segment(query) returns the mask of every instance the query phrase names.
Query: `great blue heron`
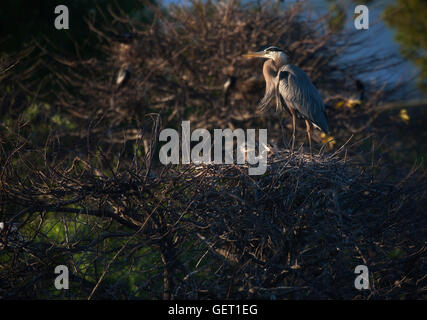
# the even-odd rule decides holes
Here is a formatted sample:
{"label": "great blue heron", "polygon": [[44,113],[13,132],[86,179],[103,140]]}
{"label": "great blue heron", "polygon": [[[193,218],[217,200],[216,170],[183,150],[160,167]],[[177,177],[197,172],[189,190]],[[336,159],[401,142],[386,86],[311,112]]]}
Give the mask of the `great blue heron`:
{"label": "great blue heron", "polygon": [[311,155],[312,151],[311,142],[310,121],[316,127],[321,129],[327,134],[329,130],[325,109],[321,96],[304,71],[296,66],[287,63],[287,55],[281,50],[273,45],[260,51],[246,54],[243,56],[249,58],[255,57],[268,59],[263,66],[263,73],[266,84],[266,89],[265,94],[259,105],[260,110],[265,110],[273,98],[276,97],[276,112],[282,112],[284,103],[287,107],[292,117],[292,150],[294,149],[295,137],[295,121],[297,116],[305,120]]}

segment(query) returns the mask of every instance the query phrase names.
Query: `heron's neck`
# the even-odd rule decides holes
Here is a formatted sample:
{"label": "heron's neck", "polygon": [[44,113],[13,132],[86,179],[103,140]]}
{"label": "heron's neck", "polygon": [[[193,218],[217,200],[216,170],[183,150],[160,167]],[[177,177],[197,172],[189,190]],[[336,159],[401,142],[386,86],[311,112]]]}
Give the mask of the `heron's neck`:
{"label": "heron's neck", "polygon": [[269,59],[264,63],[263,67],[263,71],[264,77],[266,80],[272,78],[276,76],[278,71],[282,66],[286,64],[286,59],[282,59],[284,58],[282,56],[278,56],[275,60],[271,59]]}
{"label": "heron's neck", "polygon": [[265,61],[263,65],[263,73],[266,84],[265,94],[263,98],[261,100],[259,104],[259,109],[264,110],[262,109],[266,109],[268,105],[273,98],[275,93],[276,86],[275,85],[275,80],[278,70],[278,69],[273,60],[269,59],[270,60]]}
{"label": "heron's neck", "polygon": [[264,61],[264,65],[262,69],[262,73],[264,74],[265,84],[266,93],[269,93],[273,91],[274,85],[274,80],[276,77],[279,67],[277,67],[275,62],[270,59],[265,62]]}
{"label": "heron's neck", "polygon": [[276,73],[277,73],[279,69],[283,66],[287,64],[287,56],[283,53],[281,53],[277,56],[276,56],[274,60],[270,60],[272,61],[272,63],[276,69]]}
{"label": "heron's neck", "polygon": [[273,81],[273,80],[276,76],[278,71],[278,68],[273,60],[270,59],[266,61],[265,62],[263,66],[263,74],[266,82],[267,88],[268,88]]}

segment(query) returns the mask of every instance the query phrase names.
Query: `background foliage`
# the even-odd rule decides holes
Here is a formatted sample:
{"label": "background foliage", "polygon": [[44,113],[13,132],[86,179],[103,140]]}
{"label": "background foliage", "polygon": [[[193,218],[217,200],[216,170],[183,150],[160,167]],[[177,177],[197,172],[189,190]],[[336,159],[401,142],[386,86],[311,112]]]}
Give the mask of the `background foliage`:
{"label": "background foliage", "polygon": [[388,24],[396,30],[396,39],[401,45],[402,54],[417,65],[420,70],[420,75],[419,79],[420,85],[425,91],[427,88],[427,37],[425,30],[427,29],[427,23],[425,19],[427,12],[427,2],[420,0],[414,0],[406,1],[398,0],[396,3],[388,7],[384,13],[384,17]]}

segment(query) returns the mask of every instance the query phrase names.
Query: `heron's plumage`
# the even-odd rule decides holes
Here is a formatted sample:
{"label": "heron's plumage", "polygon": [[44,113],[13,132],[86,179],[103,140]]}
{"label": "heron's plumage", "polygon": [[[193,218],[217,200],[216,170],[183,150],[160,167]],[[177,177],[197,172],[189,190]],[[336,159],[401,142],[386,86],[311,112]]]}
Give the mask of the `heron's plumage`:
{"label": "heron's plumage", "polygon": [[299,113],[306,119],[310,121],[326,133],[329,131],[328,123],[323,102],[321,96],[304,71],[296,66],[288,64],[279,68],[276,81],[278,81],[278,90],[286,105]]}
{"label": "heron's plumage", "polygon": [[274,46],[271,46],[256,52],[245,54],[244,57],[249,58],[261,58],[268,59],[264,62],[263,69],[263,73],[266,84],[265,94],[258,106],[260,111],[264,111],[268,106],[274,97],[276,101],[276,110],[279,112],[283,111],[285,104],[292,117],[292,140],[291,151],[294,147],[295,137],[295,117],[299,116],[305,119],[310,150],[312,156],[311,135],[310,121],[316,127],[322,130],[327,134],[329,130],[325,109],[321,96],[304,71],[296,66],[288,64],[288,58],[286,52]]}

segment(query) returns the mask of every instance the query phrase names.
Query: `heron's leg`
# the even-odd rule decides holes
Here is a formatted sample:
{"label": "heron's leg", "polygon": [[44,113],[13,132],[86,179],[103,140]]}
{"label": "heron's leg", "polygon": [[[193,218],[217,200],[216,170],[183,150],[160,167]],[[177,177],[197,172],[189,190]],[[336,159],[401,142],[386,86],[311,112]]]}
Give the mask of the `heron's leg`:
{"label": "heron's leg", "polygon": [[295,131],[296,133],[296,117],[294,113],[292,115],[293,128],[292,141],[292,148],[291,146],[292,151],[294,150],[294,146],[296,137]]}
{"label": "heron's leg", "polygon": [[292,116],[292,139],[291,152],[293,152],[294,148],[295,138],[295,134],[296,118],[295,113],[292,108],[288,107],[289,110]]}
{"label": "heron's leg", "polygon": [[311,137],[311,133],[310,124],[308,120],[305,120],[307,131],[308,139],[309,141],[310,155],[312,158],[312,148]]}
{"label": "heron's leg", "polygon": [[282,121],[281,114],[283,109],[280,98],[276,89],[275,99],[276,97],[276,112],[278,116],[280,127],[281,127],[282,139],[284,147],[287,145],[285,138],[285,135]]}
{"label": "heron's leg", "polygon": [[283,146],[286,147],[287,145],[289,149],[289,144],[290,143],[286,142],[285,135],[285,131],[283,125],[283,120],[281,118],[280,113],[276,116],[278,116],[278,118],[281,130]]}
{"label": "heron's leg", "polygon": [[280,113],[281,109],[282,109],[281,107],[281,103],[280,98],[277,92],[277,89],[275,93],[276,103],[276,112],[279,113]]}

